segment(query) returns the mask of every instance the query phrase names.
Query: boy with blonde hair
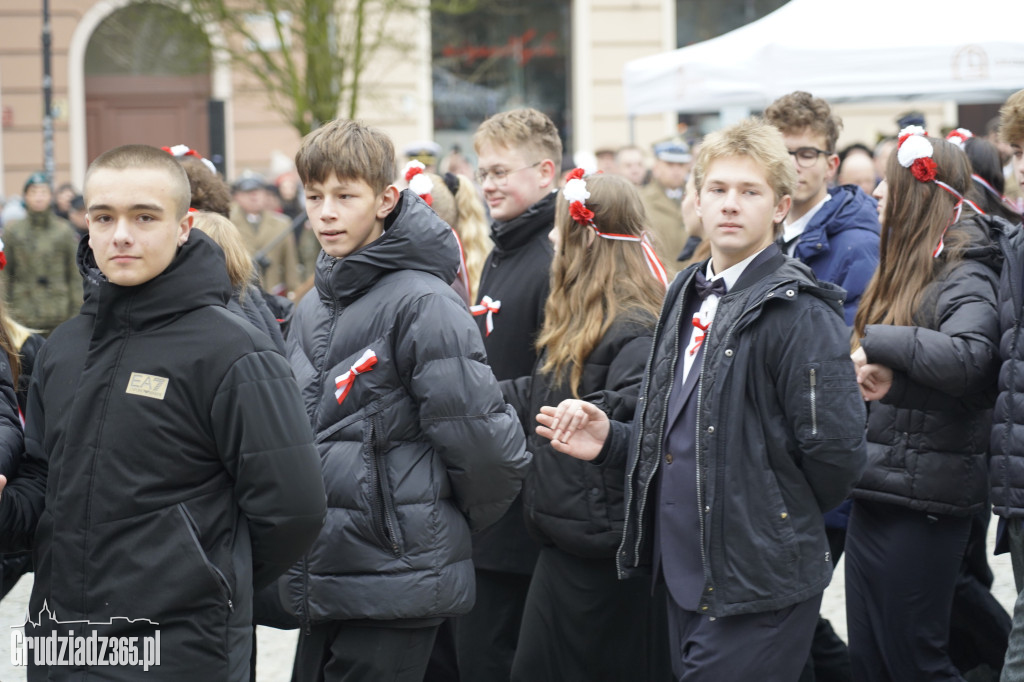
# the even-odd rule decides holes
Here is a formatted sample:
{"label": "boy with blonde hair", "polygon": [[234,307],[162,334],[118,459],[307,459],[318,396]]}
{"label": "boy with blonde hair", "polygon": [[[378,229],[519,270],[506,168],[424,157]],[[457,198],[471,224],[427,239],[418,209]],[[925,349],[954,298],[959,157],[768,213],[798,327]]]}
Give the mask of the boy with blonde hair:
{"label": "boy with blonde hair", "polygon": [[391,140],[382,132],[353,121],[336,120],[307,135],[296,156],[310,222],[323,251],[316,262],[315,295],[305,296],[296,308],[288,340],[289,359],[302,390],[320,454],[328,498],[327,524],[307,556],[289,572],[279,592],[288,595],[285,607],[307,626],[298,644],[294,669],[295,680],[388,680],[422,682],[437,629],[444,618],[467,613],[475,600],[470,535],[496,521],[517,496],[529,459],[516,415],[502,398],[471,315],[451,287],[460,261],[455,235],[418,195],[395,187],[395,156]]}
{"label": "boy with blonde hair", "polygon": [[[531,373],[536,357],[535,342],[549,290],[549,273],[553,252],[547,236],[552,227],[562,148],[558,130],[546,115],[530,107],[496,114],[482,123],[473,137],[478,159],[477,177],[490,213],[493,249],[484,266],[473,311],[496,379],[512,380]],[[481,682],[508,681],[530,578],[540,547],[527,533],[519,498],[495,526],[473,537],[473,553],[477,582],[477,606],[456,623],[456,647],[461,678]]]}
{"label": "boy with blonde hair", "polygon": [[668,291],[632,428],[611,420],[596,406],[576,400],[541,409],[539,434],[551,438],[555,450],[604,466],[626,459],[626,521],[617,560],[620,578],[651,570],[667,584],[672,665],[677,678],[686,682],[751,679],[796,680],[806,660],[822,594],[833,573],[822,515],[845,497],[864,466],[864,409],[849,356],[848,332],[842,317],[842,289],[816,281],[808,267],[784,256],[773,240],[790,204],[795,174],[778,131],[763,122],[749,119],[705,138],[695,169],[699,209],[712,257],[681,272]]}

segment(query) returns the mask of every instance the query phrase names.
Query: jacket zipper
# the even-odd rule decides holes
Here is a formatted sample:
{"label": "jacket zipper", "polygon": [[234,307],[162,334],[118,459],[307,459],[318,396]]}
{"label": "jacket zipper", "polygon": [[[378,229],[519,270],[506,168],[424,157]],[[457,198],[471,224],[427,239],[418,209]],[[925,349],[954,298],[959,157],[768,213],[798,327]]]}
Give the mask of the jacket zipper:
{"label": "jacket zipper", "polygon": [[816,436],[818,431],[817,427],[816,410],[816,372],[815,368],[810,368],[810,401],[812,425],[812,436]]}
{"label": "jacket zipper", "polygon": [[[302,616],[303,630],[306,636],[311,635],[311,624],[309,604],[310,576],[308,558],[308,553],[303,556],[302,562],[303,584],[303,612]],[[317,386],[323,386],[327,366],[326,361],[331,348],[331,344],[339,316],[337,300],[332,298],[331,323],[323,355],[320,360],[321,365],[318,371]],[[311,422],[314,429],[317,427],[322,401],[318,399]],[[330,279],[331,274],[338,260],[333,257],[329,265],[326,279]]]}
{"label": "jacket zipper", "polygon": [[229,584],[225,576],[209,558],[203,548],[198,536],[198,529],[191,515],[185,507],[183,503],[179,503],[177,507],[184,520],[187,531],[205,566],[224,590],[226,598],[226,603],[230,611],[234,612],[232,594]]}
{"label": "jacket zipper", "polygon": [[[700,542],[702,566],[706,586],[711,584],[710,568],[705,547],[705,508],[701,474],[701,428],[700,423],[703,398],[703,376],[709,354],[711,328],[709,328],[705,338],[700,377],[698,378],[696,413],[695,444],[696,481],[697,487],[698,514],[700,530]],[[722,345],[727,347],[733,333],[748,314],[763,304],[763,299],[743,310],[730,327],[724,338]]]}
{"label": "jacket zipper", "polygon": [[389,488],[386,484],[387,474],[383,459],[383,444],[381,438],[381,428],[379,415],[374,415],[371,419],[371,465],[376,479],[375,484],[375,493],[378,497],[381,507],[378,513],[373,514],[380,525],[380,529],[393,554],[397,557],[401,556],[401,550],[398,543],[397,524],[397,517]]}
{"label": "jacket zipper", "polygon": [[[700,536],[700,547],[702,566],[706,585],[710,583],[710,570],[706,555],[705,542],[706,531],[705,526],[705,510],[704,493],[702,485],[701,469],[702,465],[701,446],[701,414],[703,398],[703,378],[709,353],[707,352],[710,345],[711,326],[705,333],[704,350],[700,372],[698,377],[695,428],[695,464],[697,500]],[[705,604],[704,611],[708,608]]]}

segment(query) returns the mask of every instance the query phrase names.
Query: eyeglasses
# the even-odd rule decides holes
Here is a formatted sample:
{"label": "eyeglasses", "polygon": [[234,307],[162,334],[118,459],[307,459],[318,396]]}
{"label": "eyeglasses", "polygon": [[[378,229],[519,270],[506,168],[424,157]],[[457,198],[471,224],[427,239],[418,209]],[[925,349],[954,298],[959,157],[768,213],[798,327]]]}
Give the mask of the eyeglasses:
{"label": "eyeglasses", "polygon": [[502,187],[506,185],[511,174],[519,172],[539,165],[544,161],[539,161],[524,167],[510,171],[500,168],[489,170],[480,170],[474,175],[477,181],[481,186],[489,179],[493,182],[495,186]]}
{"label": "eyeglasses", "polygon": [[831,154],[830,152],[812,147],[801,147],[795,150],[789,150],[788,153],[794,157],[798,166],[805,168],[811,167],[816,161],[819,155],[823,155],[827,156]]}

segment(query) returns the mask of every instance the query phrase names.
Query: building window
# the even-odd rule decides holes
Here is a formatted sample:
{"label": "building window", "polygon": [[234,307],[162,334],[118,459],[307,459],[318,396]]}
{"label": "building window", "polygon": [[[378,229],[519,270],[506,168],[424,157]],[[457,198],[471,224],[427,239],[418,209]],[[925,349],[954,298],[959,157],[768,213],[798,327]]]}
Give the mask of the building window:
{"label": "building window", "polygon": [[495,113],[519,107],[533,107],[548,114],[561,132],[566,149],[570,149],[567,123],[570,119],[569,84],[569,59],[570,13],[568,2],[545,2],[541,0],[495,0],[459,16],[436,11],[432,21],[432,58],[434,134],[446,153],[456,144],[468,155],[473,155],[472,136],[481,122]]}
{"label": "building window", "polygon": [[186,14],[165,5],[153,3],[137,3],[128,5],[107,17],[97,28],[90,40],[86,52],[84,73],[88,76],[127,75],[166,76],[186,76],[209,73],[211,64],[211,49],[205,34]]}
{"label": "building window", "polygon": [[759,19],[786,4],[787,0],[676,0],[677,16],[677,46],[682,47],[695,43],[711,39]]}

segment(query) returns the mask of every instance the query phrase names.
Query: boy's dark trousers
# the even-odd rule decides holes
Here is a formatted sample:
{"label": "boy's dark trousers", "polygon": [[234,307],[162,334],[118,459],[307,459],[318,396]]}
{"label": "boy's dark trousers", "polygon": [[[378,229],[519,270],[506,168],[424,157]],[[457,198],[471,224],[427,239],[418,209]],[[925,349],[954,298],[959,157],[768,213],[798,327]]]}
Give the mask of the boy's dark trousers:
{"label": "boy's dark trousers", "polygon": [[390,627],[354,626],[341,620],[312,625],[308,634],[300,634],[293,670],[292,682],[370,682],[380,680],[392,682],[422,682],[439,625],[424,627]]}

